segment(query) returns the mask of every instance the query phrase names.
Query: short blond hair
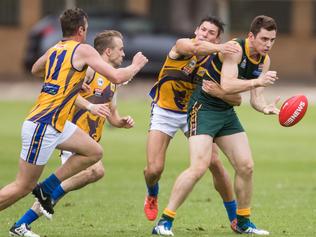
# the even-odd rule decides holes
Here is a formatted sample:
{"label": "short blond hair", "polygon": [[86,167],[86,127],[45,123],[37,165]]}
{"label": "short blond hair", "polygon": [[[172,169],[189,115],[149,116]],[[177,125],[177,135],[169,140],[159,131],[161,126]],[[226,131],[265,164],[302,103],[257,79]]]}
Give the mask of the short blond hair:
{"label": "short blond hair", "polygon": [[103,54],[106,48],[112,48],[114,47],[113,42],[113,38],[117,37],[121,39],[123,39],[123,38],[122,34],[118,31],[114,30],[106,30],[97,34],[94,40],[94,48],[100,53],[98,54]]}

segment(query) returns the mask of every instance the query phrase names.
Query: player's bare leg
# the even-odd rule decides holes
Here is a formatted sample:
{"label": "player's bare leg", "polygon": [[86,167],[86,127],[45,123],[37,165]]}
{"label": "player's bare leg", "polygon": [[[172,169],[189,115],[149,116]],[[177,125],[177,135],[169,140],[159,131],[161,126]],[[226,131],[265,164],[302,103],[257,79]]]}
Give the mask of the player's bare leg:
{"label": "player's bare leg", "polygon": [[153,230],[153,234],[166,235],[173,235],[171,228],[172,228],[172,223],[178,208],[185,200],[192,190],[194,186],[198,181],[204,174],[208,169],[211,161],[212,149],[213,138],[207,135],[197,135],[189,138],[190,158],[190,165],[188,169],[187,169],[179,175],[173,187],[171,195],[167,207],[164,211],[162,216],[158,223]]}
{"label": "player's bare leg", "polygon": [[73,154],[68,160],[43,182],[35,187],[32,192],[41,204],[43,211],[46,216],[51,216],[54,212],[53,208],[52,195],[53,191],[58,187],[59,187],[61,182],[83,170],[92,165],[98,161],[102,158],[103,152],[102,147],[81,129],[77,128],[73,134],[64,142],[57,146],[58,149],[71,151]]}
{"label": "player's bare leg", "polygon": [[25,161],[21,159],[19,161],[19,170],[15,181],[7,185],[0,190],[0,210],[2,210],[8,207],[17,201],[31,192],[36,185],[37,181],[39,178],[43,170],[44,166],[42,166],[30,164]]}
{"label": "player's bare leg", "polygon": [[146,197],[145,196],[144,211],[147,219],[152,221],[156,219],[158,212],[158,195],[159,187],[158,182],[164,169],[166,151],[168,147],[171,137],[164,133],[160,131],[156,130],[152,130],[148,132],[147,147],[147,165],[144,170],[144,174],[145,180],[147,187],[148,193]]}
{"label": "player's bare leg", "polygon": [[209,169],[211,172],[213,180],[213,183],[215,188],[220,195],[223,201],[224,206],[226,210],[230,223],[232,230],[236,232],[236,226],[237,222],[236,215],[237,204],[235,199],[234,196],[234,192],[232,183],[229,175],[219,158],[218,149],[217,145],[213,142],[212,157]]}
{"label": "player's bare leg", "polygon": [[266,231],[258,229],[250,220],[249,217],[251,213],[250,211],[252,194],[253,180],[252,182],[254,164],[252,158],[251,152],[247,136],[245,132],[235,134],[226,136],[219,137],[216,141],[221,150],[222,150],[229,159],[231,163],[235,170],[235,191],[238,205],[237,214],[237,228],[239,232],[244,233],[262,235],[267,235],[270,233]]}

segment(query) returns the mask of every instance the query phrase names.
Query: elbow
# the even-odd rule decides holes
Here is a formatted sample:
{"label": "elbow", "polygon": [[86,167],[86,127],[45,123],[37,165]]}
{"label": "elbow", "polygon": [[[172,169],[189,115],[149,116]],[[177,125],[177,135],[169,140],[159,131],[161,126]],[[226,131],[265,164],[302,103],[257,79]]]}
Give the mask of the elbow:
{"label": "elbow", "polygon": [[32,75],[36,76],[37,75],[37,71],[35,66],[33,64],[31,71]]}
{"label": "elbow", "polygon": [[230,94],[231,93],[231,89],[229,85],[229,83],[225,83],[222,79],[221,82],[221,88],[224,90],[225,94]]}
{"label": "elbow", "polygon": [[242,102],[242,97],[239,95],[237,99],[236,98],[235,106],[240,106]]}

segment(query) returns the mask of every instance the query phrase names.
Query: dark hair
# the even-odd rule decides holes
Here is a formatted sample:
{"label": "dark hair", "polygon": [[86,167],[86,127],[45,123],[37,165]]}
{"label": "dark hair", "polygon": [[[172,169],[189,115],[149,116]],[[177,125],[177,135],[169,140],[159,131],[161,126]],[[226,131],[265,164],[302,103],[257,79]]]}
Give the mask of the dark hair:
{"label": "dark hair", "polygon": [[277,25],[274,19],[268,16],[262,15],[258,15],[260,16],[255,17],[252,22],[250,28],[250,33],[251,31],[254,35],[255,37],[260,31],[262,27],[264,29],[270,31],[274,30],[277,31]]}
{"label": "dark hair", "polygon": [[199,24],[200,27],[204,22],[209,22],[209,23],[213,24],[218,27],[218,36],[224,32],[224,28],[225,24],[217,17],[213,16],[208,16],[202,19],[201,20]]}
{"label": "dark hair", "polygon": [[116,37],[123,39],[123,37],[121,33],[117,31],[113,30],[106,30],[102,32],[97,34],[94,40],[94,48],[100,53],[98,54],[102,54],[106,48],[112,48],[114,47],[113,42],[113,38]]}
{"label": "dark hair", "polygon": [[78,8],[73,8],[75,9],[68,9],[63,12],[60,16],[60,20],[63,36],[64,37],[69,37],[75,35],[80,26],[82,26],[85,30],[85,22],[88,18],[88,15],[82,9]]}

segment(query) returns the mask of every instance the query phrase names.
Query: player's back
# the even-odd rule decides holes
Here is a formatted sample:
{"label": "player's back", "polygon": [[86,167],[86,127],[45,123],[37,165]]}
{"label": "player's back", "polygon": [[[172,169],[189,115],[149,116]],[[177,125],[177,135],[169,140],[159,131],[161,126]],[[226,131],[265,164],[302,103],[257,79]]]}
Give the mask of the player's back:
{"label": "player's back", "polygon": [[64,41],[61,41],[49,49],[45,70],[44,84],[40,94],[34,106],[26,119],[34,122],[38,122],[52,125],[57,131],[62,131],[65,123],[68,117],[69,113],[80,90],[83,82],[86,70],[86,66],[82,70],[78,70],[73,67],[72,59],[75,51],[80,44],[79,42],[71,40]]}

